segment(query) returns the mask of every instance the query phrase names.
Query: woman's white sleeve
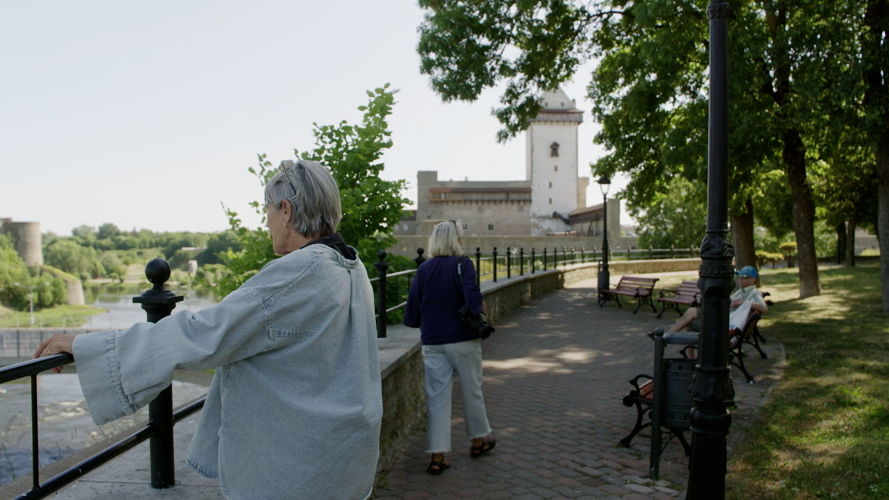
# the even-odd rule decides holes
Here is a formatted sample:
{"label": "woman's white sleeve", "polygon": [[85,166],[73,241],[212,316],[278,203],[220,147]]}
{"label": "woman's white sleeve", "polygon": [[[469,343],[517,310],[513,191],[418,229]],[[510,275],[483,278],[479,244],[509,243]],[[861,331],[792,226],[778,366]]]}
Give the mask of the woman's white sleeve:
{"label": "woman's white sleeve", "polygon": [[268,348],[268,315],[257,298],[246,292],[239,290],[229,295],[219,305],[196,312],[182,311],[154,323],[138,323],[124,331],[104,331],[75,337],[73,348],[80,383],[93,419],[98,425],[132,413],[155,398],[157,394],[171,383],[174,369],[208,369],[249,357]]}

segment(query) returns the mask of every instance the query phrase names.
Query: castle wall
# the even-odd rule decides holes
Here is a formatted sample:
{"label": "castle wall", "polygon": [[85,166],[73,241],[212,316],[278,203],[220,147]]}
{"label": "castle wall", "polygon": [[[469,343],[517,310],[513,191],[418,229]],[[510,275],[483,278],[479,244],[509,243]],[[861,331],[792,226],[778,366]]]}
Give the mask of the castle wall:
{"label": "castle wall", "polygon": [[417,209],[413,220],[401,221],[403,233],[429,235],[435,224],[443,220],[456,220],[462,224],[466,236],[521,234],[530,234],[530,222],[527,216],[530,204],[529,184],[525,181],[439,181],[437,171],[418,171],[418,192]]}

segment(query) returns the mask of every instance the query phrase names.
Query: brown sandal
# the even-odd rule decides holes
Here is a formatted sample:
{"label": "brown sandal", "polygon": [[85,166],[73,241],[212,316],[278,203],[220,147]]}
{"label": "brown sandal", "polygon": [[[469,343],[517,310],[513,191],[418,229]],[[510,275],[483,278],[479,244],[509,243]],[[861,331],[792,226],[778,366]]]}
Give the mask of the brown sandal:
{"label": "brown sandal", "polygon": [[446,462],[444,457],[441,458],[443,459],[439,460],[432,459],[430,463],[427,467],[426,472],[432,475],[439,475],[443,473],[443,471],[451,467],[450,463]]}
{"label": "brown sandal", "polygon": [[473,459],[481,456],[494,449],[497,443],[496,439],[492,439],[490,440],[485,440],[481,445],[477,445],[471,446],[470,451],[470,455]]}

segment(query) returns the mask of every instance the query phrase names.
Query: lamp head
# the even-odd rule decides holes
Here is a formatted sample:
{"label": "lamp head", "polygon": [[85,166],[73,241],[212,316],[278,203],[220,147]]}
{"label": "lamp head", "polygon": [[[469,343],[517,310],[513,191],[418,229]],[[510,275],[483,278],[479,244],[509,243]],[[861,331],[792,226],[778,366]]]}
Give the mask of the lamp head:
{"label": "lamp head", "polygon": [[607,196],[610,186],[610,180],[607,176],[603,175],[596,181],[600,185],[600,189],[603,195],[603,196]]}

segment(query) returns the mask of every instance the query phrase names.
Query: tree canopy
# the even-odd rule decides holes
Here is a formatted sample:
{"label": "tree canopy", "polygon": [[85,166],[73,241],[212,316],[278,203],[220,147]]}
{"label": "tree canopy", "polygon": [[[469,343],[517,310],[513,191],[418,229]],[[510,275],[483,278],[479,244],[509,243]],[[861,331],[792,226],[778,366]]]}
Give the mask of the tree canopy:
{"label": "tree canopy", "polygon": [[[500,107],[494,113],[503,126],[498,137],[501,141],[520,132],[539,109],[538,96],[572,77],[582,62],[593,60],[597,63],[588,88],[594,106],[592,112],[603,128],[594,139],[609,150],[594,166],[595,175],[625,172],[631,177],[623,196],[638,206],[668,190],[674,176],[702,184],[707,180],[708,28],[706,2],[686,0],[568,0],[488,1],[420,0],[427,13],[420,27],[421,70],[430,75],[433,88],[445,99],[475,100],[485,88],[505,84]],[[792,210],[770,211],[793,229],[799,252],[800,296],[819,294],[814,228],[816,215],[811,173],[813,161],[827,162],[817,145],[851,124],[860,132],[868,126],[855,117],[866,95],[862,63],[878,61],[863,50],[868,12],[885,12],[885,0],[870,0],[867,7],[851,2],[763,0],[731,3],[732,16],[729,22],[729,150],[732,222],[746,229],[734,237],[744,259],[753,259],[753,216],[760,204],[769,213],[770,191],[784,195],[779,201],[789,201]],[[851,191],[847,194],[856,206],[874,203],[865,192]],[[773,183],[784,184],[785,189],[770,189]],[[885,52],[885,35],[877,45]]]}

